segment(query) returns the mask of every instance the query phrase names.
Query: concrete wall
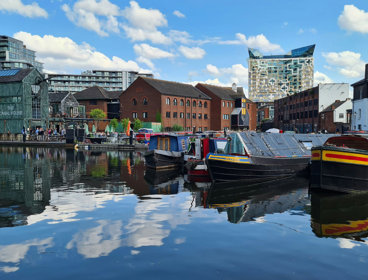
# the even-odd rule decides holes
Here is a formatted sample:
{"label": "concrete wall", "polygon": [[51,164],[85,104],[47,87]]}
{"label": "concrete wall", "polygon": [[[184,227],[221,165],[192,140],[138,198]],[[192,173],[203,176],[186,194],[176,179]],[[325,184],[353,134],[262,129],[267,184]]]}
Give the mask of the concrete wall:
{"label": "concrete wall", "polygon": [[352,124],[351,129],[354,130],[368,130],[368,109],[367,111],[368,105],[368,98],[363,98],[365,99],[355,100],[353,101],[352,120]]}
{"label": "concrete wall", "polygon": [[[339,122],[342,123],[346,123],[348,122],[347,117],[347,112],[345,111],[352,109],[352,101],[351,99],[347,99],[342,105],[335,109],[334,114],[334,118],[333,118],[335,123]],[[341,118],[340,119],[340,114],[343,114],[343,117]]]}

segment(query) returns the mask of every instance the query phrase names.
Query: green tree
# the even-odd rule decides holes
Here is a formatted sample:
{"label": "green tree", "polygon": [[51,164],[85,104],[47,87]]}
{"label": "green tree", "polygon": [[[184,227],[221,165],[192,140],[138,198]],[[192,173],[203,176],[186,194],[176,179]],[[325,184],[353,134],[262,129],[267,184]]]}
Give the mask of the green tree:
{"label": "green tree", "polygon": [[121,123],[123,127],[124,131],[126,131],[129,121],[129,118],[125,118],[121,120]]}
{"label": "green tree", "polygon": [[94,119],[96,122],[96,129],[98,129],[98,125],[99,121],[105,119],[106,117],[106,115],[104,111],[100,109],[94,109],[92,110],[91,110],[90,114],[90,118]]}
{"label": "green tree", "polygon": [[172,126],[172,130],[175,131],[182,131],[185,129],[183,127],[177,124],[175,124]]}
{"label": "green tree", "polygon": [[123,133],[124,132],[124,128],[122,123],[120,121],[117,126],[115,131],[119,133]]}
{"label": "green tree", "polygon": [[135,118],[134,124],[134,128],[132,128],[136,131],[139,130],[143,126],[141,121],[137,118],[136,120]]}
{"label": "green tree", "polygon": [[118,120],[114,118],[114,120],[113,118],[110,122],[110,126],[115,130],[116,130],[116,128],[118,125]]}

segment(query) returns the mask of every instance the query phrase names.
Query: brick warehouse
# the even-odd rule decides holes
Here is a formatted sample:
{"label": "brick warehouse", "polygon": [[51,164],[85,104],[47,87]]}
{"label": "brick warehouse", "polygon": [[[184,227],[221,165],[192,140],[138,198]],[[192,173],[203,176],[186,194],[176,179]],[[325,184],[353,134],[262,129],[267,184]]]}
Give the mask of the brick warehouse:
{"label": "brick warehouse", "polygon": [[169,130],[175,125],[180,125],[186,130],[190,130],[203,131],[211,129],[210,121],[211,105],[211,98],[191,85],[180,83],[143,77],[139,77],[120,97],[121,110],[121,118],[128,118],[132,120],[137,118],[145,122],[156,122],[158,113],[161,115],[162,124],[165,130]]}

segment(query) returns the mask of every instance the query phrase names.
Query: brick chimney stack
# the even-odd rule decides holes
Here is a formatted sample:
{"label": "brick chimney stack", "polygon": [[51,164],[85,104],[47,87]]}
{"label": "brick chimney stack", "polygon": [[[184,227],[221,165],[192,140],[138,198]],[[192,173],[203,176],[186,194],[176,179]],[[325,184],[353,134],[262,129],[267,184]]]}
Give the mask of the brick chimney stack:
{"label": "brick chimney stack", "polygon": [[367,80],[368,78],[368,64],[366,64],[365,67],[365,80]]}

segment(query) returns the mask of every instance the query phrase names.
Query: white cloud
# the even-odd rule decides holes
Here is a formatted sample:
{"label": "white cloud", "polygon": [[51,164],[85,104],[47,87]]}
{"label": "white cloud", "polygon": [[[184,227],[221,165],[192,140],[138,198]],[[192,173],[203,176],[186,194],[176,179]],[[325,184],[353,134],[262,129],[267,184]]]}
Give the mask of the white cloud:
{"label": "white cloud", "polygon": [[137,44],[133,47],[135,52],[138,57],[137,61],[144,63],[151,69],[154,69],[154,65],[152,61],[150,61],[154,59],[173,58],[174,56],[175,55],[171,53],[149,45],[147,44],[141,44],[139,45]]}
{"label": "white cloud", "polygon": [[192,48],[184,46],[180,46],[179,49],[179,50],[186,58],[191,59],[202,59],[206,53],[202,48],[196,47],[192,47]]}
{"label": "white cloud", "polygon": [[177,10],[176,10],[172,13],[179,18],[185,18],[185,15],[179,11]]}
{"label": "white cloud", "polygon": [[220,74],[220,72],[217,67],[211,64],[209,64],[206,66],[206,70],[207,70],[209,74],[216,76]]}
{"label": "white cloud", "polygon": [[314,28],[310,28],[306,29],[300,28],[297,33],[300,35],[305,33],[308,32],[314,34],[318,33],[316,32],[318,31]]}
{"label": "white cloud", "polygon": [[364,75],[365,63],[361,59],[361,54],[350,51],[344,51],[339,53],[335,52],[324,53],[322,54],[325,59],[330,66],[334,66],[339,72],[342,75],[349,78],[356,78]]}
{"label": "white cloud", "polygon": [[243,85],[247,85],[248,83],[248,68],[245,67],[241,64],[235,64],[230,67],[226,68],[217,68],[216,66],[212,65],[207,65],[207,69],[208,73],[216,77],[220,77],[226,80],[228,85],[229,84],[236,83],[236,84]]}
{"label": "white cloud", "polygon": [[362,33],[368,33],[368,12],[359,9],[353,5],[344,5],[344,10],[338,19],[338,23],[340,27],[341,28],[350,31],[354,31]]}
{"label": "white cloud", "polygon": [[195,42],[191,39],[191,35],[187,32],[186,31],[170,30],[169,33],[170,38],[174,41],[177,42],[179,42],[183,44],[189,44]]}
{"label": "white cloud", "polygon": [[130,25],[124,24],[122,26],[126,33],[127,37],[134,41],[140,41],[149,40],[153,42],[153,43],[168,44],[172,43],[171,39],[166,36],[156,29],[159,27],[167,26],[167,21],[165,17],[159,10],[153,9],[149,9],[141,8],[137,2],[131,0],[130,6],[125,8],[122,12],[122,14],[128,21]]}
{"label": "white cloud", "polygon": [[16,13],[26,17],[32,18],[37,17],[43,17],[47,19],[48,15],[47,11],[40,7],[37,2],[33,2],[32,4],[27,5],[23,4],[22,0],[1,0],[0,3],[0,11],[4,11],[12,13]]}
{"label": "white cloud", "polygon": [[107,0],[79,0],[74,4],[72,9],[66,4],[63,5],[62,8],[69,20],[76,24],[76,25],[95,32],[101,36],[108,36],[108,32],[119,33],[119,25],[116,17],[120,15],[120,11],[119,7],[113,4]]}
{"label": "white cloud", "polygon": [[329,83],[333,83],[333,80],[330,78],[325,74],[318,71],[314,73],[314,86],[317,86],[318,84]]}
{"label": "white cloud", "polygon": [[21,31],[13,35],[14,38],[22,40],[27,47],[37,52],[38,59],[44,63],[44,68],[48,71],[60,73],[73,73],[82,69],[115,69],[131,71],[143,71],[135,61],[126,61],[118,57],[114,56],[111,59],[102,53],[97,51],[91,46],[86,43],[78,44],[69,38],[67,37],[56,37],[49,35],[40,36]]}
{"label": "white cloud", "polygon": [[261,50],[259,51],[268,52],[279,51],[283,51],[280,45],[274,44],[269,41],[263,34],[260,34],[255,36],[251,36],[247,39],[245,35],[241,33],[237,33],[236,36],[237,40],[221,41],[220,40],[220,44],[237,45],[244,45],[250,48],[255,48]]}

